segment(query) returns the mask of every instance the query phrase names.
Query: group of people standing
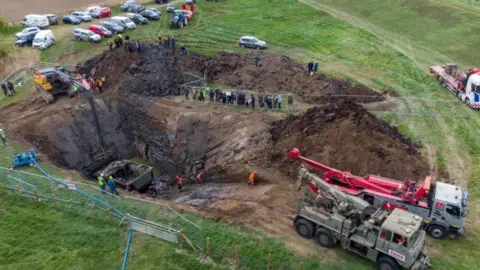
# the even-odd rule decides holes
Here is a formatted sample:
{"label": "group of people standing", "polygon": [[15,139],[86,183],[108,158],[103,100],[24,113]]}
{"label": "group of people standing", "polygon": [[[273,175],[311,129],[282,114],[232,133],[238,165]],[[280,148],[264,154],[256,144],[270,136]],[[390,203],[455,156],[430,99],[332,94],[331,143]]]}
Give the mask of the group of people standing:
{"label": "group of people standing", "polygon": [[[119,34],[118,34],[116,38],[114,40],[115,45],[115,49],[121,48],[123,46],[125,51],[130,51],[128,52],[133,53],[134,51],[139,52],[141,51],[140,43],[138,40],[134,42],[129,39],[131,38],[127,35],[124,40],[123,35]],[[109,50],[113,50],[113,44],[110,40],[107,44],[108,44],[109,48]]]}
{"label": "group of people standing", "polygon": [[[176,40],[172,37],[164,36],[159,35],[158,38],[159,47],[165,49],[165,50],[172,49],[173,53],[175,54],[177,46],[176,45]],[[179,47],[181,51],[181,55],[186,55],[186,50],[184,46]]]}
{"label": "group of people standing", "polygon": [[3,81],[2,80],[1,87],[5,96],[14,95],[16,94],[15,88],[12,82],[8,81],[7,82]]}
{"label": "group of people standing", "polygon": [[102,172],[98,178],[99,184],[101,191],[102,194],[106,194],[106,185],[108,185],[110,190],[111,194],[116,195],[118,196],[119,194],[117,190],[116,189],[115,180],[114,182],[113,176],[109,176],[108,178],[108,182],[105,178],[105,176]]}
{"label": "group of people standing", "polygon": [[[105,83],[106,78],[105,76],[101,76],[97,78],[92,76],[88,78],[86,74],[77,74],[76,79],[80,81],[83,79],[84,80],[87,82],[92,90],[98,89],[101,94],[103,91],[103,86]],[[76,95],[78,96],[78,90],[75,85],[71,84],[74,89]]]}
{"label": "group of people standing", "polygon": [[225,92],[218,88],[214,91],[207,87],[205,88],[195,88],[191,90],[185,89],[184,94],[186,100],[194,100],[204,102],[208,96],[210,102],[221,102],[225,104],[240,105],[248,107],[255,109],[255,106],[257,99],[260,105],[260,108],[277,109],[282,109],[283,99],[281,95],[277,94],[260,94],[256,97],[252,93],[248,97],[248,93],[242,92],[235,92],[225,91]]}
{"label": "group of people standing", "polygon": [[318,62],[313,63],[312,61],[308,63],[307,66],[308,72],[310,76],[311,74],[312,76],[313,72],[317,72],[318,70]]}

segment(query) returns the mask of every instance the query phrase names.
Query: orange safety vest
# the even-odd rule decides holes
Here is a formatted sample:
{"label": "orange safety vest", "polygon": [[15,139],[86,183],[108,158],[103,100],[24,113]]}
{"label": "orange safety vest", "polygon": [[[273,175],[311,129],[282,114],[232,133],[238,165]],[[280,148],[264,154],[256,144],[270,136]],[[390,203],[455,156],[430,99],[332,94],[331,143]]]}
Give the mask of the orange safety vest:
{"label": "orange safety vest", "polygon": [[251,173],[249,177],[250,182],[253,182],[256,175],[256,171],[255,171]]}
{"label": "orange safety vest", "polygon": [[102,86],[102,81],[99,79],[97,79],[97,84],[98,86]]}
{"label": "orange safety vest", "polygon": [[182,178],[178,177],[177,176],[177,180],[176,178],[178,184],[180,184],[180,186],[183,182]]}

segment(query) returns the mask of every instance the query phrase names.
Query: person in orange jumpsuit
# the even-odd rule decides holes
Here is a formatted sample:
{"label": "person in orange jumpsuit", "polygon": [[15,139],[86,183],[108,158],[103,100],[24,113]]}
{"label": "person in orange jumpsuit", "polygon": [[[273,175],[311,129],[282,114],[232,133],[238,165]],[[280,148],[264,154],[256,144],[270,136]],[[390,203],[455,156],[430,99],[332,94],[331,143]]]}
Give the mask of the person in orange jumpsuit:
{"label": "person in orange jumpsuit", "polygon": [[254,183],[256,174],[256,171],[254,171],[250,174],[249,179],[248,185],[249,184],[251,184],[253,187]]}
{"label": "person in orange jumpsuit", "polygon": [[178,185],[178,189],[180,193],[182,191],[182,187],[183,181],[181,177],[180,176],[176,176],[176,180]]}

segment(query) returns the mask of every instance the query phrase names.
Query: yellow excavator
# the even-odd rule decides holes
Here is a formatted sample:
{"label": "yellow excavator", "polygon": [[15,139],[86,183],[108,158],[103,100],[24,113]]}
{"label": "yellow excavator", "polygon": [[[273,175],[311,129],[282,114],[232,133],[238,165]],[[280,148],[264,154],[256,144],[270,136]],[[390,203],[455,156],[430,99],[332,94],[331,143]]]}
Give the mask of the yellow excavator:
{"label": "yellow excavator", "polygon": [[55,67],[51,68],[36,70],[34,74],[34,80],[36,88],[42,98],[47,104],[54,103],[56,95],[63,94],[67,93],[69,97],[76,97],[75,88],[78,91],[82,89],[83,85],[78,81],[71,77],[66,70],[62,67]]}

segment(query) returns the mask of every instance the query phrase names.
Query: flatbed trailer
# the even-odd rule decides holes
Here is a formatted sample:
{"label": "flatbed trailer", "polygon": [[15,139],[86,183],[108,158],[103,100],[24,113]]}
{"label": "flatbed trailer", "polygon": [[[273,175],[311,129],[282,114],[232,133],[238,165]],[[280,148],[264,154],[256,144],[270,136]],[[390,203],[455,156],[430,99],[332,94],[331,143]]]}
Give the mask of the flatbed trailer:
{"label": "flatbed trailer", "polygon": [[435,65],[430,67],[430,73],[433,74],[442,85],[449,90],[457,97],[468,106],[473,109],[480,109],[480,79],[479,70],[475,68],[470,69],[468,73],[462,72],[456,64],[452,63],[448,63],[444,65]]}

